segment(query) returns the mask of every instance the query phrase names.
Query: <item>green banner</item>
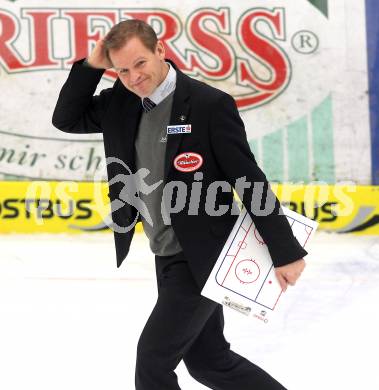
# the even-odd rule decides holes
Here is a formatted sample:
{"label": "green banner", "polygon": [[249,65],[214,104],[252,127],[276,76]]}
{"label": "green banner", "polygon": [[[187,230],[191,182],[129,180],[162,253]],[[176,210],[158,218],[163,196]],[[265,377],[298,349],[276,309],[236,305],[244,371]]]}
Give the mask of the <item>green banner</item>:
{"label": "green banner", "polygon": [[308,0],[309,2],[317,8],[327,17],[328,17],[328,0]]}

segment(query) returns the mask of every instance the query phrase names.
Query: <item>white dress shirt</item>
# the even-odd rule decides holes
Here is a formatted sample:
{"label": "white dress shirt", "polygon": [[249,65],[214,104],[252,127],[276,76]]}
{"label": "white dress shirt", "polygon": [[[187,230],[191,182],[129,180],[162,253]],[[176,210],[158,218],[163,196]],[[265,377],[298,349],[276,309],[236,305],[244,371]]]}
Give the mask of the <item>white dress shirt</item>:
{"label": "white dress shirt", "polygon": [[[176,70],[167,62],[166,62],[169,66],[169,70],[167,75],[163,82],[154,90],[152,94],[147,97],[157,105],[163,100],[171,93],[175,90],[176,84]],[[142,98],[141,101],[142,103]]]}

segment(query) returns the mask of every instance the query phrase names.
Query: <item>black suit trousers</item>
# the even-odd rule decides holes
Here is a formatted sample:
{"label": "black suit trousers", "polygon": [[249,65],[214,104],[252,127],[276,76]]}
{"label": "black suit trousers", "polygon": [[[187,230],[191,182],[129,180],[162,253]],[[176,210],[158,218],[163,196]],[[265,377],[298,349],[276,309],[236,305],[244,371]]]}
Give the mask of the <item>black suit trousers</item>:
{"label": "black suit trousers", "polygon": [[224,326],[223,310],[222,306],[202,296],[198,287],[190,271],[185,255],[181,252],[172,256],[155,256],[158,292],[158,299],[141,334],[137,348],[136,372],[135,376],[136,390],[180,390],[174,370],[182,359],[192,377],[210,389],[225,390],[285,390],[285,388],[267,373],[260,368],[231,350],[223,334]]}

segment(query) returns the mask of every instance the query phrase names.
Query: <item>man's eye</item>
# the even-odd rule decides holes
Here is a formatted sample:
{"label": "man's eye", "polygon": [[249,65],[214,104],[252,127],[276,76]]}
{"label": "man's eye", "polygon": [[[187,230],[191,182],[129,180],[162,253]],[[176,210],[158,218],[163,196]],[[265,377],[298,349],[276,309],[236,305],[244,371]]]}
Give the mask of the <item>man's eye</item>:
{"label": "man's eye", "polygon": [[145,61],[141,61],[137,63],[137,66],[140,67],[144,65],[145,63]]}
{"label": "man's eye", "polygon": [[121,74],[125,74],[129,71],[126,69],[122,69],[118,72]]}

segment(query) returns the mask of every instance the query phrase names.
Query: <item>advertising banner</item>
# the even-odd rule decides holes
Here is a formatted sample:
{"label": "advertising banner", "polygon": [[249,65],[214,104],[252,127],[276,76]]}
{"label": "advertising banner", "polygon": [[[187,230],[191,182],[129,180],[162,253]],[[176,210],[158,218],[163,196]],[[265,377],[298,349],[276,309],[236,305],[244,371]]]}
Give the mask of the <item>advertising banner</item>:
{"label": "advertising banner", "polygon": [[[37,181],[27,182],[17,182],[5,181],[0,183],[0,233],[34,233],[62,232],[71,233],[105,231],[111,231],[106,221],[110,211],[108,193],[108,187],[107,183]],[[379,186],[358,186],[350,184],[340,185],[280,185],[272,185],[273,190],[281,201],[282,205],[304,216],[314,220],[319,224],[317,229],[332,232],[379,235],[379,207],[378,203],[379,191]],[[139,222],[136,226],[136,231],[142,231],[142,226]]]}
{"label": "advertising banner", "polygon": [[[64,2],[35,0],[0,1],[0,81],[2,93],[0,99],[0,180],[26,180],[33,179],[90,181],[100,168],[104,153],[101,134],[76,135],[59,132],[51,125],[51,117],[59,91],[74,61],[88,56],[97,40],[105,35],[112,25],[124,19],[139,18],[151,24],[165,45],[167,56],[185,73],[230,93],[236,101],[246,127],[248,141],[259,163],[271,181],[301,183],[316,181],[332,183],[348,179],[360,184],[371,184],[371,140],[369,108],[365,1],[340,0],[266,0],[229,2],[209,0],[204,3],[185,0],[179,2],[139,2],[70,0]],[[110,69],[103,78],[98,90],[112,86],[116,76]]]}

